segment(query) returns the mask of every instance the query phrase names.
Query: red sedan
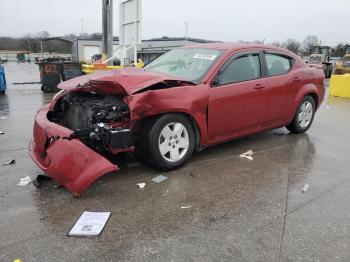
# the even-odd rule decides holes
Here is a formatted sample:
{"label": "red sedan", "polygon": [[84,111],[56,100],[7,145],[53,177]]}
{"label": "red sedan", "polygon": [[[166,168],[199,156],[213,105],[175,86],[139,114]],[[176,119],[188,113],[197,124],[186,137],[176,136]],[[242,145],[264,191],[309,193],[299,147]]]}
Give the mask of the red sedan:
{"label": "red sedan", "polygon": [[51,103],[41,108],[37,113],[34,125],[34,138],[30,144],[30,155],[36,164],[50,176],[72,192],[81,193],[98,178],[104,174],[118,170],[115,160],[117,155],[123,152],[134,152],[148,160],[150,164],[162,170],[169,170],[177,168],[189,160],[194,151],[240,137],[284,126],[293,133],[302,133],[309,129],[313,121],[315,112],[324,99],[324,74],[322,70],[308,66],[302,59],[287,50],[264,45],[246,44],[212,43],[181,48],[170,51],[151,62],[142,69],[130,68],[112,71],[102,71],[76,78],[62,83],[59,87],[62,91],[57,94]]}

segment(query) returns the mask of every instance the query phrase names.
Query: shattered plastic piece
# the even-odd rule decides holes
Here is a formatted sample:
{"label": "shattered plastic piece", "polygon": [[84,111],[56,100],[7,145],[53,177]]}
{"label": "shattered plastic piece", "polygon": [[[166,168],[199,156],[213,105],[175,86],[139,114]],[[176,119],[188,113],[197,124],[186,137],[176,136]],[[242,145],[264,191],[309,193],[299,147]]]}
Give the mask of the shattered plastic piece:
{"label": "shattered plastic piece", "polygon": [[13,159],[9,160],[9,161],[4,163],[3,166],[12,165],[13,165],[17,162],[16,161],[15,159]]}
{"label": "shattered plastic piece", "polygon": [[167,179],[169,177],[162,176],[164,175],[160,175],[158,176],[153,178],[152,181],[153,181],[157,183],[159,183]]}
{"label": "shattered plastic piece", "polygon": [[242,158],[246,158],[250,160],[253,160],[252,154],[253,156],[253,151],[252,150],[248,150],[247,152],[240,154],[241,159]]}
{"label": "shattered plastic piece", "polygon": [[0,135],[4,135],[5,133],[2,131],[0,131]]}
{"label": "shattered plastic piece", "polygon": [[302,190],[303,193],[305,193],[308,189],[310,185],[309,184],[305,184]]}
{"label": "shattered plastic piece", "polygon": [[37,177],[32,181],[33,185],[37,188],[40,188],[41,184],[42,181],[47,180],[52,180],[52,178],[44,175],[37,175]]}
{"label": "shattered plastic piece", "polygon": [[181,206],[182,209],[187,209],[193,207],[191,206]]}
{"label": "shattered plastic piece", "polygon": [[146,185],[146,183],[137,183],[136,185],[141,189],[143,189]]}
{"label": "shattered plastic piece", "polygon": [[21,186],[25,186],[32,182],[33,180],[31,177],[27,176],[25,177],[20,179],[19,183],[16,185]]}
{"label": "shattered plastic piece", "polygon": [[84,211],[78,220],[70,231],[69,230],[68,236],[98,236],[102,231],[104,227],[110,216],[111,212],[94,212]]}

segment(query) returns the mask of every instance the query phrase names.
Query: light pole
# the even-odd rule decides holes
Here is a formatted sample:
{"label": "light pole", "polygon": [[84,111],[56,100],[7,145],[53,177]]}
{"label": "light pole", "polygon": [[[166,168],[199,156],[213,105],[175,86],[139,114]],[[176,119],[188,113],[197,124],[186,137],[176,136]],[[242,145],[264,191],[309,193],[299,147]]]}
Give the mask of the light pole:
{"label": "light pole", "polygon": [[84,19],[82,18],[80,19],[81,23],[81,37],[83,40],[84,30]]}

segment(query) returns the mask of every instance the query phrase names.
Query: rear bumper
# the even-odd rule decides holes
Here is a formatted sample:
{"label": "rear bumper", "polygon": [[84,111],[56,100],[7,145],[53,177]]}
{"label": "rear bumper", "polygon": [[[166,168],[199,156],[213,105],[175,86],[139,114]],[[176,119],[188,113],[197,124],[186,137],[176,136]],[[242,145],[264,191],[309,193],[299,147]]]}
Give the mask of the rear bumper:
{"label": "rear bumper", "polygon": [[36,115],[33,132],[34,138],[30,143],[29,148],[29,152],[30,156],[33,160],[47,175],[51,177],[70,191],[76,193],[81,193],[87,189],[92,183],[104,174],[118,170],[118,167],[105,158],[88,147],[77,139],[67,139],[73,131],[49,121],[46,116],[50,106],[48,105],[40,109]]}

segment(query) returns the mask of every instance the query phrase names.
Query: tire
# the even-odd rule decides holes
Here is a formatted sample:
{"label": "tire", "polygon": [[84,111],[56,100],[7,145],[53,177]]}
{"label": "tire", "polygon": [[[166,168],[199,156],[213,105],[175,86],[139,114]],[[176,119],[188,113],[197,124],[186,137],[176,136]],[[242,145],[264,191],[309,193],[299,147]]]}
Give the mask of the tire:
{"label": "tire", "polygon": [[142,136],[141,153],[144,159],[151,165],[161,170],[166,171],[175,169],[179,167],[189,160],[195,148],[195,136],[194,131],[190,122],[184,115],[175,113],[173,114],[167,114],[155,119],[148,121],[145,125],[144,131]]}
{"label": "tire", "polygon": [[291,123],[285,127],[292,133],[303,133],[307,131],[311,126],[314,118],[316,108],[316,104],[314,99],[310,96],[308,95],[303,98],[298,107]]}

